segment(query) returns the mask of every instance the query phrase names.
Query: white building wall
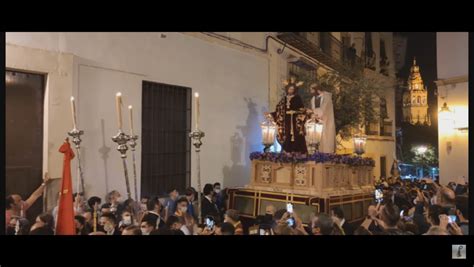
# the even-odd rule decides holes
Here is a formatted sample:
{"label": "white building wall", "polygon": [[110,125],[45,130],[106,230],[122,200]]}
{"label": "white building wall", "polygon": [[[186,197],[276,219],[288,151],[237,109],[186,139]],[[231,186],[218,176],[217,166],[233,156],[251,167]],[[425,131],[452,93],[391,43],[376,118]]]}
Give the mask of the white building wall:
{"label": "white building wall", "polygon": [[[438,86],[438,106],[440,109],[445,101],[448,106],[453,112],[456,126],[468,126],[468,110],[469,106],[468,81],[468,33],[458,32],[439,32],[437,35],[437,53],[438,81],[436,82]],[[439,164],[440,178],[441,184],[446,184],[451,181],[458,182],[462,181],[461,176],[468,178],[468,146],[469,144],[467,131],[463,131],[447,129],[443,122],[439,120],[438,125]]]}
{"label": "white building wall", "polygon": [[[84,171],[88,195],[104,196],[107,191],[117,189],[125,195],[125,185],[121,160],[110,137],[117,133],[117,129],[114,96],[117,91],[122,91],[125,108],[130,104],[134,106],[134,124],[137,134],[141,135],[141,82],[144,80],[190,87],[201,95],[201,127],[205,134],[201,151],[201,171],[202,183],[221,182],[224,187],[246,185],[249,178],[249,163],[248,154],[252,151],[261,149],[259,122],[263,121],[262,111],[268,109],[268,62],[267,58],[205,41],[182,33],[166,33],[167,38],[161,38],[161,33],[7,33],[7,68],[15,68],[27,71],[36,71],[31,66],[39,66],[56,63],[53,68],[44,72],[50,74],[59,73],[65,68],[72,82],[59,86],[48,84],[49,94],[61,94],[60,98],[50,99],[49,109],[57,111],[54,119],[49,119],[49,132],[55,132],[55,136],[49,136],[47,149],[49,165],[44,167],[57,179],[61,176],[62,161],[57,149],[71,126],[69,99],[72,93],[77,99],[78,126],[85,131],[82,144]],[[27,62],[20,57],[41,53],[42,49],[53,53],[52,59],[40,60],[33,57]],[[57,59],[65,52],[74,55],[74,62],[61,62]],[[192,185],[196,187],[195,166],[195,153],[192,151]],[[27,47],[19,53],[10,53],[9,49],[19,46]],[[124,109],[124,129],[128,132],[128,115]],[[242,141],[243,146],[233,146],[232,136]],[[141,146],[137,147],[138,172],[139,177]],[[102,158],[109,149],[107,161]],[[127,159],[130,171],[132,159]]]}

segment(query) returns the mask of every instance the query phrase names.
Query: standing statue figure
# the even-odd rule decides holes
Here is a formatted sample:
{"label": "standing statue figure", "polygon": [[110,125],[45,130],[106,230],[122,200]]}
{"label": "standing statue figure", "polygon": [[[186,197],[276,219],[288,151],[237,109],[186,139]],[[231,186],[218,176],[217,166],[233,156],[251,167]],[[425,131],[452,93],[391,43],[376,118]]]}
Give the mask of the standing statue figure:
{"label": "standing statue figure", "polygon": [[330,153],[335,153],[336,146],[335,145],[336,136],[335,125],[334,112],[332,98],[332,94],[328,92],[323,90],[318,84],[311,84],[310,89],[311,93],[313,96],[311,100],[311,109],[313,112],[313,116],[315,116],[319,121],[323,123],[323,131],[319,147],[319,152]]}
{"label": "standing statue figure", "polygon": [[281,144],[283,152],[294,152],[307,153],[307,150],[305,138],[305,129],[304,125],[306,120],[305,108],[301,97],[297,93],[298,87],[304,83],[300,81],[296,83],[295,78],[293,77],[288,81],[284,81],[284,86],[285,94],[276,106],[276,111],[271,113],[266,113],[266,115],[271,115],[278,127],[277,141]]}

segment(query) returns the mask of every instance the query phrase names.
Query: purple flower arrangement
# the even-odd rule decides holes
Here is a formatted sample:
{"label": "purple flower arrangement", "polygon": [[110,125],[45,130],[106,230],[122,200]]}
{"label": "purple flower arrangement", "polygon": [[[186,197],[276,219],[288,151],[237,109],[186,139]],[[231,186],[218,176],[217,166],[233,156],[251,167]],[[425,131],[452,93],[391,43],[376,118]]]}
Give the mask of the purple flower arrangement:
{"label": "purple flower arrangement", "polygon": [[303,163],[307,162],[324,163],[346,164],[350,166],[375,166],[375,162],[373,159],[366,157],[365,158],[357,156],[335,154],[331,153],[325,153],[317,152],[313,154],[309,155],[301,153],[292,153],[284,152],[278,153],[270,152],[266,153],[258,152],[251,152],[250,155],[250,160],[261,160],[274,162],[281,163]]}

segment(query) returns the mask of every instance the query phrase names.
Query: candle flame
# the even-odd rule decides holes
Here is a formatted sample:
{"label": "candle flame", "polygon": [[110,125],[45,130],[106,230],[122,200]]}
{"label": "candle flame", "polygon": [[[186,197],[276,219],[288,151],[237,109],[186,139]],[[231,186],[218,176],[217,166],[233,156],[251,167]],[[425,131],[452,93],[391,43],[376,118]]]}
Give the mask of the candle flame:
{"label": "candle flame", "polygon": [[119,92],[115,95],[117,96],[121,96],[122,95],[121,92]]}
{"label": "candle flame", "polygon": [[131,109],[132,109],[132,105],[129,105],[128,108]]}
{"label": "candle flame", "polygon": [[194,94],[196,98],[199,97],[199,93],[198,92],[194,92],[196,93]]}
{"label": "candle flame", "polygon": [[70,101],[74,101],[74,97],[72,95],[70,99],[72,100]]}

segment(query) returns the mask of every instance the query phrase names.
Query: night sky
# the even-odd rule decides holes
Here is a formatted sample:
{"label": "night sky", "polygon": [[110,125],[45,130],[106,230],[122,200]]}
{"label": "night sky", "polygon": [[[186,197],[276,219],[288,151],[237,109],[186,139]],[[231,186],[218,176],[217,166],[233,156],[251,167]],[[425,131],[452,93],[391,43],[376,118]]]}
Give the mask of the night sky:
{"label": "night sky", "polygon": [[[437,97],[435,94],[436,84],[433,82],[437,80],[436,38],[436,32],[405,32],[401,33],[407,37],[407,47],[404,67],[400,70],[399,75],[406,82],[410,72],[410,68],[413,63],[413,58],[416,57],[416,62],[419,67],[420,65],[420,71],[424,84],[428,89],[428,96],[429,112],[431,115],[431,127],[422,130],[417,127],[402,127],[404,141],[414,144],[422,142],[427,142],[436,147],[438,146],[437,137]],[[410,129],[403,129],[404,128],[412,128]]]}
{"label": "night sky", "polygon": [[437,71],[436,48],[436,32],[405,32],[403,33],[407,38],[406,62],[404,66],[400,71],[400,76],[406,81],[409,75],[410,69],[413,63],[413,58],[416,57],[417,65],[420,65],[420,72],[425,86],[428,86],[428,102],[429,104],[432,122],[436,125],[437,98],[434,94],[436,87],[435,82],[437,79]]}

